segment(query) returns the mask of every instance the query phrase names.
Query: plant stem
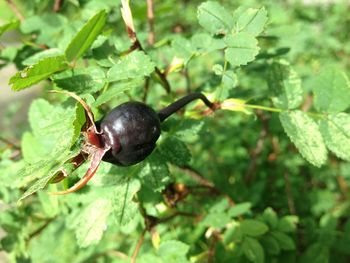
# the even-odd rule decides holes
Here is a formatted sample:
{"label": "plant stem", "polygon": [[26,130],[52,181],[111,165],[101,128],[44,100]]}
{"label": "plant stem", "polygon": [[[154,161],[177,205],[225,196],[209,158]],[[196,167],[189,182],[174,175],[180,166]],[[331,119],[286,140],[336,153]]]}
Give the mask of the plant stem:
{"label": "plant stem", "polygon": [[153,2],[153,0],[147,0],[147,15],[149,31],[148,32],[148,43],[149,45],[153,45],[155,42],[154,22]]}
{"label": "plant stem", "polygon": [[[267,111],[281,113],[279,112],[288,111],[284,109],[270,107],[258,105],[248,104],[242,104],[241,106],[248,108],[257,109]],[[310,116],[316,118],[323,119],[326,117],[324,116],[326,115],[317,113],[309,112],[303,112]]]}
{"label": "plant stem", "polygon": [[135,263],[136,261],[137,256],[143,243],[145,234],[146,234],[146,227],[142,232],[136,246],[130,261],[131,263]]}
{"label": "plant stem", "polygon": [[59,12],[60,9],[62,5],[63,1],[64,0],[55,0],[53,10],[55,12]]}
{"label": "plant stem", "polygon": [[15,14],[20,21],[23,21],[25,18],[21,12],[19,10],[15,4],[12,0],[6,0],[6,1],[8,5]]}
{"label": "plant stem", "polygon": [[171,115],[189,103],[197,99],[201,99],[210,109],[215,110],[215,104],[209,101],[206,96],[205,96],[201,93],[192,93],[178,100],[166,107],[159,111],[158,115],[161,122],[162,122]]}

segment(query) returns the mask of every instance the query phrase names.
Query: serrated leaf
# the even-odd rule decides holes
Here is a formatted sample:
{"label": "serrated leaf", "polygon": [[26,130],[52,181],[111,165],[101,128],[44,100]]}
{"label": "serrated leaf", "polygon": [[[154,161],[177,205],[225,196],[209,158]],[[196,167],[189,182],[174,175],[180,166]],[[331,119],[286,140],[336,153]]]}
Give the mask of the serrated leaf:
{"label": "serrated leaf", "polygon": [[107,228],[107,219],[108,215],[112,212],[112,205],[110,200],[101,198],[94,201],[85,208],[79,215],[76,222],[73,222],[78,243],[79,247],[86,247],[98,243],[102,237],[103,233]]}
{"label": "serrated leaf", "polygon": [[295,250],[295,243],[293,239],[291,237],[284,233],[279,231],[273,231],[272,233],[271,231],[271,236],[275,238],[277,241],[279,245],[282,250]]}
{"label": "serrated leaf", "polygon": [[329,115],[327,119],[321,121],[320,125],[320,129],[328,149],[334,153],[338,157],[347,161],[350,161],[350,115],[346,113],[340,113],[334,114]]}
{"label": "serrated leaf", "polygon": [[34,163],[42,158],[47,154],[47,150],[45,148],[40,142],[33,134],[29,132],[25,132],[22,137],[21,144],[21,149],[23,157],[24,160],[28,163]]}
{"label": "serrated leaf", "polygon": [[301,80],[297,73],[290,67],[289,63],[283,60],[278,61],[273,63],[269,68],[268,81],[268,86],[272,89],[276,97],[273,100],[275,106],[280,108],[287,109],[294,109],[298,107],[302,103],[303,99],[303,90],[301,86]]}
{"label": "serrated leaf", "polygon": [[110,82],[130,79],[139,78],[144,76],[148,76],[154,71],[155,65],[148,55],[141,51],[135,51],[122,58],[108,71],[107,76]]}
{"label": "serrated leaf", "polygon": [[245,10],[242,13],[238,14],[237,20],[235,24],[236,30],[238,32],[242,31],[251,34],[252,36],[256,36],[260,34],[263,30],[268,18],[266,9],[263,6],[259,9],[249,8]]}
{"label": "serrated leaf", "polygon": [[47,101],[43,99],[36,99],[31,105],[29,111],[29,120],[33,133],[37,139],[39,139],[42,145],[46,148],[48,153],[54,149],[56,145],[60,145],[60,147],[69,149],[73,145],[74,128],[73,124],[76,117],[74,108],[64,108],[58,105],[53,106]]}
{"label": "serrated leaf", "polygon": [[247,219],[243,221],[242,221],[240,225],[242,232],[246,235],[252,236],[255,237],[260,236],[266,233],[269,229],[267,225],[262,222],[261,222],[257,220]]}
{"label": "serrated leaf", "polygon": [[10,30],[18,28],[18,27],[20,23],[20,21],[18,20],[14,20],[9,22],[8,22],[0,26],[0,37],[6,32]]}
{"label": "serrated leaf", "polygon": [[186,254],[187,254],[189,250],[189,246],[186,244],[182,242],[174,240],[167,240],[169,241],[162,242],[159,248],[158,252],[159,256],[163,259],[163,262],[174,263],[182,263],[189,262],[186,258]]}
{"label": "serrated leaf", "polygon": [[252,36],[247,33],[242,32],[237,34],[231,35],[227,35],[225,39],[225,44],[226,42],[227,47],[225,51],[225,58],[232,66],[236,66],[245,65],[249,62],[253,61],[255,57],[259,51],[258,42],[255,37]]}
{"label": "serrated leaf", "polygon": [[163,141],[159,147],[159,150],[165,160],[167,160],[176,165],[181,166],[185,165],[186,164],[190,161],[191,157],[191,155],[185,143],[173,136],[169,136]]}
{"label": "serrated leaf", "polygon": [[312,82],[314,95],[314,104],[317,110],[321,112],[332,113],[337,113],[343,111],[349,107],[350,103],[350,83],[348,78],[345,73],[335,68],[329,67],[325,67],[320,73]]}
{"label": "serrated leaf", "polygon": [[129,179],[122,182],[118,185],[114,187],[114,194],[112,200],[112,206],[114,217],[118,225],[124,225],[131,221],[135,216],[138,212],[138,204],[133,201],[135,194],[139,191],[140,187],[140,181],[133,179]]}
{"label": "serrated leaf", "polygon": [[197,17],[200,25],[209,32],[213,34],[224,34],[230,31],[233,26],[233,22],[232,15],[222,6],[218,2],[208,1],[201,4],[198,8],[197,13]]}
{"label": "serrated leaf", "polygon": [[31,184],[31,185],[20,198],[18,201],[19,202],[38,191],[44,189],[49,182],[60,172],[63,170],[69,175],[73,170],[73,165],[69,164],[64,164],[69,160],[76,156],[79,151],[77,147],[75,150],[71,151],[64,149],[60,152],[58,151],[53,153],[49,158],[43,159],[37,162],[30,165],[27,165],[24,169],[20,171],[18,181],[17,183],[15,182],[19,187],[23,186],[36,179],[39,179]]}
{"label": "serrated leaf", "polygon": [[106,83],[106,78],[105,73],[100,67],[94,66],[83,68],[78,69],[68,70],[61,73],[53,75],[53,79],[56,85],[60,88],[79,94],[91,94],[96,92],[100,90],[104,87]]}
{"label": "serrated leaf", "polygon": [[288,111],[280,113],[280,120],[285,131],[291,140],[295,145],[303,157],[312,164],[319,167],[325,163],[327,159],[327,151],[321,134],[317,124],[305,113],[301,111],[296,110],[294,111]]}
{"label": "serrated leaf", "polygon": [[137,79],[128,80],[114,83],[109,86],[108,90],[102,93],[93,104],[96,108],[97,107],[117,97],[122,95],[124,92],[140,86],[145,82],[142,78],[135,78]]}
{"label": "serrated leaf", "polygon": [[49,77],[53,74],[60,71],[67,69],[68,65],[65,56],[57,56],[55,57],[51,57],[42,59],[37,63],[28,67],[12,76],[9,82],[10,86],[12,83],[12,90],[18,91],[28,87],[45,79]]}
{"label": "serrated leaf", "polygon": [[85,24],[74,37],[68,46],[65,51],[66,56],[68,61],[74,61],[81,57],[86,50],[90,47],[97,37],[101,32],[106,22],[106,18],[107,16],[106,11],[102,10],[89,19]]}
{"label": "serrated leaf", "polygon": [[247,237],[245,237],[242,246],[243,252],[246,257],[251,261],[255,263],[263,263],[265,260],[265,255],[264,250],[259,241],[253,238]]}
{"label": "serrated leaf", "polygon": [[64,55],[64,53],[61,49],[55,48],[50,48],[52,49],[47,49],[37,53],[29,57],[22,61],[22,64],[28,66],[39,62],[40,60],[51,57],[55,57]]}
{"label": "serrated leaf", "polygon": [[160,153],[156,150],[155,152],[144,161],[144,165],[139,173],[139,177],[143,182],[145,184],[151,189],[154,191],[160,191],[164,189],[167,184],[169,184],[170,180],[170,174],[168,166],[166,162]]}

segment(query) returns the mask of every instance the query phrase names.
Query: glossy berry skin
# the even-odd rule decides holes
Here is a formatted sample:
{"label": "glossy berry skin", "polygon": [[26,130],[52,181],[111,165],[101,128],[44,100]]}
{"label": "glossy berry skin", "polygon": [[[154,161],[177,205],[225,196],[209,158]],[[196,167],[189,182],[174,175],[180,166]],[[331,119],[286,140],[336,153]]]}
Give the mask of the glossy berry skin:
{"label": "glossy berry skin", "polygon": [[102,121],[100,125],[101,131],[101,140],[105,147],[111,147],[111,149],[107,152],[103,158],[103,160],[121,166],[129,166],[140,162],[146,158],[154,149],[161,132],[160,127],[160,120],[157,113],[152,108],[141,102],[128,102],[118,106],[108,113]]}

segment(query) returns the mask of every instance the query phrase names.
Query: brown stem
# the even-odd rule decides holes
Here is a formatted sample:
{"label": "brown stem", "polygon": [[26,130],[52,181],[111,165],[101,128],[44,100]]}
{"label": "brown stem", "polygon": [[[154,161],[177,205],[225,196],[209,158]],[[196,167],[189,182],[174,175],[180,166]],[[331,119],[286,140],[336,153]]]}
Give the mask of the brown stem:
{"label": "brown stem", "polygon": [[131,263],[135,263],[136,261],[137,256],[143,243],[146,232],[146,227],[142,232],[136,246],[131,258]]}
{"label": "brown stem", "polygon": [[[126,26],[126,30],[130,39],[132,44],[128,51],[122,54],[126,54],[130,53],[135,50],[140,50],[146,53],[147,53],[143,48],[140,42],[137,37],[134,27],[131,12],[128,6],[124,6],[124,8],[122,8],[122,15]],[[170,85],[166,77],[166,74],[161,71],[158,67],[155,67],[155,73],[159,76],[161,83],[163,87],[166,91],[168,94],[171,90]]]}
{"label": "brown stem", "polygon": [[147,0],[147,15],[149,31],[148,32],[148,43],[149,45],[153,45],[155,42],[154,22],[153,2],[153,0]]}
{"label": "brown stem", "polygon": [[12,0],[4,0],[6,1],[8,5],[20,21],[23,21],[25,18],[21,12],[19,10],[15,4]]}
{"label": "brown stem", "polygon": [[53,221],[54,221],[55,218],[50,218],[52,219],[47,220],[44,224],[33,232],[29,234],[28,241],[41,234],[40,233]]}
{"label": "brown stem", "polygon": [[187,165],[180,167],[179,168],[187,172],[188,176],[189,175],[201,185],[210,189],[214,192],[218,194],[222,195],[227,199],[228,203],[232,206],[236,205],[235,204],[234,200],[227,194],[223,192],[215,186],[212,182],[208,180],[196,170],[193,168]]}
{"label": "brown stem", "polygon": [[262,129],[259,136],[258,140],[257,140],[255,148],[251,151],[250,156],[251,156],[249,165],[244,177],[244,181],[248,184],[249,184],[253,181],[255,172],[256,172],[257,162],[258,159],[263,150],[265,140],[268,134],[268,119],[267,117],[263,115],[262,111],[257,111],[256,113],[258,118],[261,120],[262,124]]}
{"label": "brown stem", "polygon": [[297,215],[295,205],[292,193],[290,180],[289,179],[289,175],[287,171],[284,172],[285,185],[285,189],[287,197],[288,204],[289,210],[292,215]]}
{"label": "brown stem", "polygon": [[189,176],[190,176],[197,182],[201,185],[209,187],[214,187],[214,184],[210,181],[203,177],[198,171],[191,167],[187,165],[183,165],[185,166],[179,167],[183,170],[186,171]]}
{"label": "brown stem", "polygon": [[53,8],[54,13],[55,12],[59,12],[63,3],[63,0],[55,0]]}
{"label": "brown stem", "polygon": [[4,139],[1,135],[0,137],[0,141],[1,141],[8,145],[8,146],[17,150],[20,150],[20,147],[14,143],[5,138]]}

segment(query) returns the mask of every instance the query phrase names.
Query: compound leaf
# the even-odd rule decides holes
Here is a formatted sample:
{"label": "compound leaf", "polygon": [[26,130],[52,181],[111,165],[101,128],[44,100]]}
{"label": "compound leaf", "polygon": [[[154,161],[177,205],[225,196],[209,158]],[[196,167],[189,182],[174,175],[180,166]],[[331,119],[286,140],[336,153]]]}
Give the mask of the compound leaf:
{"label": "compound leaf", "polygon": [[226,42],[227,47],[225,51],[225,58],[232,66],[236,66],[245,65],[249,62],[253,61],[255,57],[259,51],[258,42],[256,38],[247,33],[243,32],[236,34],[232,35],[228,35],[225,39],[225,44]]}

